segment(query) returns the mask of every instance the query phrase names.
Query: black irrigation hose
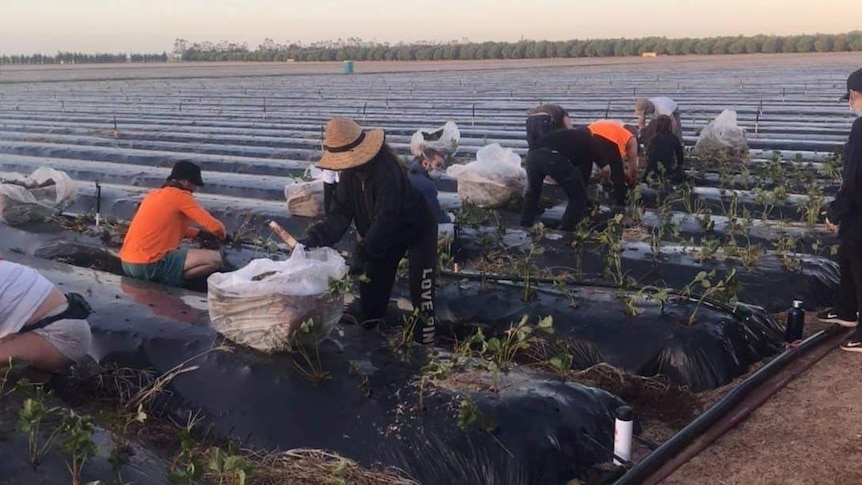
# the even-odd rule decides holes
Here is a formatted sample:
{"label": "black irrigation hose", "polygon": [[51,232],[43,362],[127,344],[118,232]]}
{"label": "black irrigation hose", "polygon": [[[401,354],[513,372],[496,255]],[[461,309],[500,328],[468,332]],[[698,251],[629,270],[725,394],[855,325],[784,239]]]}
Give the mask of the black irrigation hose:
{"label": "black irrigation hose", "polygon": [[[440,271],[440,276],[471,280],[476,281],[486,281],[519,283],[523,283],[527,282],[527,278],[519,276],[513,276],[464,272]],[[549,278],[536,278],[530,277],[529,281],[533,283],[556,284],[565,284],[566,286],[589,287],[596,287],[617,290],[624,289],[631,289],[626,286],[616,283],[604,281],[596,281],[564,280]],[[736,310],[733,306],[707,298],[700,303],[704,306],[711,307],[736,315]],[[667,288],[668,292],[681,297],[684,297],[691,301],[698,301],[702,295],[694,293],[686,297],[681,290],[671,288]]]}
{"label": "black irrigation hose", "polygon": [[704,432],[725,416],[730,410],[744,400],[749,394],[766,380],[773,376],[791,361],[832,337],[834,331],[820,331],[803,341],[796,347],[783,353],[755,372],[688,425],[665,442],[614,483],[614,485],[633,485],[640,484],[691,443]]}
{"label": "black irrigation hose", "polygon": [[[527,278],[519,276],[514,276],[465,272],[440,271],[440,276],[445,276],[460,279],[466,279],[476,281],[481,281],[485,280],[492,281],[526,282]],[[544,283],[548,284],[563,283],[569,286],[593,286],[611,289],[621,289],[622,285],[605,281],[569,281],[550,278],[536,278],[530,277],[528,281],[536,283]]]}

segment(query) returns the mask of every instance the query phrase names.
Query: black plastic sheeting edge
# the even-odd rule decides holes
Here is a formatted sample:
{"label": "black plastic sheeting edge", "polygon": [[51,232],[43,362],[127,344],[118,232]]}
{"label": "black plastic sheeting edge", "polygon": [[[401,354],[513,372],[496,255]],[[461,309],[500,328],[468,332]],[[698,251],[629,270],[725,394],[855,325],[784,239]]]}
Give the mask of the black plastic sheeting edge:
{"label": "black plastic sheeting edge", "polygon": [[614,483],[614,485],[636,485],[641,483],[692,442],[707,429],[724,417],[730,409],[739,404],[753,390],[766,380],[774,375],[791,361],[827,340],[835,333],[846,330],[838,326],[831,329],[818,332],[805,340],[797,346],[779,355],[763,367],[756,371],[696,419],[665,442]]}

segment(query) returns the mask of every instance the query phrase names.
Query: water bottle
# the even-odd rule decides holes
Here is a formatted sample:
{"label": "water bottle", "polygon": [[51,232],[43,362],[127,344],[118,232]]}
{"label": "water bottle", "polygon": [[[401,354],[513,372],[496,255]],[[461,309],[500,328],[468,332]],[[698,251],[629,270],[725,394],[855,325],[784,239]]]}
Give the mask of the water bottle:
{"label": "water bottle", "polygon": [[794,300],[792,308],[787,311],[787,316],[785,336],[785,341],[789,343],[801,340],[803,334],[805,313],[802,307],[802,300]]}
{"label": "water bottle", "polygon": [[616,411],[614,439],[614,454],[613,463],[618,466],[626,464],[621,461],[629,462],[631,460],[632,446],[633,420],[633,411],[631,407],[627,406],[620,406]]}

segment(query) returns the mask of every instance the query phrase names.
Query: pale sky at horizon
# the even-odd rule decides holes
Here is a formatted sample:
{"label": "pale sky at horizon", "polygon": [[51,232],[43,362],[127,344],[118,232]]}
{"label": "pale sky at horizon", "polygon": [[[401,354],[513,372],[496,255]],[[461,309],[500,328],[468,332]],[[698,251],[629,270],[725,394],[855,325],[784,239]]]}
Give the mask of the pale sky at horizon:
{"label": "pale sky at horizon", "polygon": [[350,37],[389,42],[428,40],[515,41],[519,39],[556,40],[659,35],[669,37],[702,37],[722,35],[842,33],[862,28],[862,10],[851,6],[856,0],[435,0],[9,0],[0,0],[0,54],[70,51],[91,52],[170,52],[177,37],[193,41],[220,41],[247,42],[252,49],[268,37],[278,42],[346,39]]}

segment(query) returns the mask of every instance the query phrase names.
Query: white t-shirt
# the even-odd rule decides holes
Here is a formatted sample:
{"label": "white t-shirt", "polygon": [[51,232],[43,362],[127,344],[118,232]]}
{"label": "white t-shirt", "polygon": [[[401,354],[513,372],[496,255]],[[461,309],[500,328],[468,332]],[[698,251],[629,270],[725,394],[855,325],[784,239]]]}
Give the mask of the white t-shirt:
{"label": "white t-shirt", "polygon": [[650,101],[653,105],[655,110],[654,112],[654,116],[660,116],[662,115],[673,116],[673,113],[678,109],[678,105],[671,98],[660,96],[662,97],[656,97],[650,98]]}
{"label": "white t-shirt", "polygon": [[30,319],[54,289],[54,285],[37,271],[29,267],[7,261],[0,261],[0,338],[18,332]]}

